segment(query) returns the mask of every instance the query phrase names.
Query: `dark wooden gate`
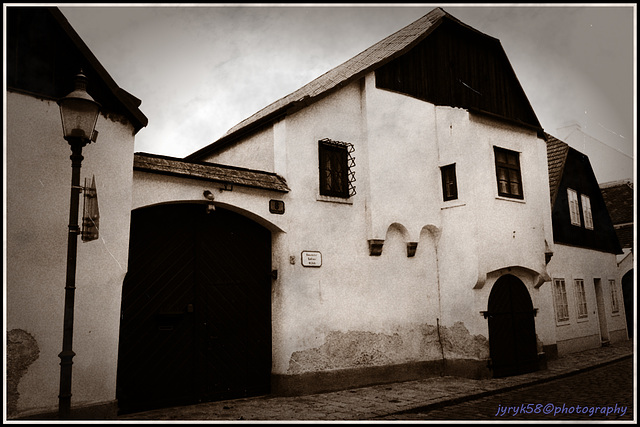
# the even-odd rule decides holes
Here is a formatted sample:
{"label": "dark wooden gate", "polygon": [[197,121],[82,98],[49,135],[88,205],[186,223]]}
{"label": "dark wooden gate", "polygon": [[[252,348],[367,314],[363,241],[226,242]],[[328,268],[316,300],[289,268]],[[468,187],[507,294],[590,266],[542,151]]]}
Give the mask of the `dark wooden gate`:
{"label": "dark wooden gate", "polygon": [[242,216],[220,208],[209,214],[202,204],[173,204],[139,209],[132,212],[130,246],[128,272],[123,285],[117,383],[117,396],[121,413],[160,407],[269,393],[271,364],[271,235],[268,230]]}
{"label": "dark wooden gate", "polygon": [[522,281],[513,275],[505,275],[496,281],[489,296],[487,316],[488,315],[490,352],[494,377],[503,377],[535,371],[539,369],[533,305],[528,290]]}

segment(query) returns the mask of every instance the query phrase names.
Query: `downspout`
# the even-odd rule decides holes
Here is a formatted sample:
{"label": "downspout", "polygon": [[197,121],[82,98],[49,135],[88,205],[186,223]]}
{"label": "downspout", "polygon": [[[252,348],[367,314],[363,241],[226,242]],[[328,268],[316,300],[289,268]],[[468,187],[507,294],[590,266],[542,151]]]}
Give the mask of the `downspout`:
{"label": "downspout", "polygon": [[[441,376],[444,376],[445,372],[445,359],[444,350],[440,328],[440,319],[442,315],[440,277],[439,268],[438,246],[440,235],[440,230],[436,229],[437,235],[432,232],[434,236],[434,244],[436,268],[437,293],[438,301],[438,316],[436,320],[436,324],[438,340],[440,346],[442,362],[441,372]],[[438,107],[434,105],[435,136],[438,167],[440,163],[439,148],[437,109]]]}

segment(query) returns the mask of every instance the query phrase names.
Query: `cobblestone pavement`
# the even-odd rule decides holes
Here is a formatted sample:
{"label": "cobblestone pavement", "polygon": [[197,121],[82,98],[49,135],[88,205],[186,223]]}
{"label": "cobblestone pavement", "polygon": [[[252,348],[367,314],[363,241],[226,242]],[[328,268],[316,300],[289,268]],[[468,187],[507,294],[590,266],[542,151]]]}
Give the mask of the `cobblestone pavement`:
{"label": "cobblestone pavement", "polygon": [[380,418],[386,420],[477,420],[510,421],[533,420],[552,421],[567,420],[612,421],[633,420],[634,385],[633,376],[633,359],[629,358],[570,376],[481,398],[458,404],[425,410],[417,409],[404,413],[395,414]]}
{"label": "cobblestone pavement", "polygon": [[[633,360],[634,345],[630,340],[609,346],[570,354],[548,362],[547,369],[527,374],[504,378],[477,380],[454,377],[438,377],[412,381],[386,384],[341,391],[294,397],[263,396],[205,403],[194,405],[168,408],[118,416],[120,422],[149,420],[180,421],[204,420],[215,421],[247,420],[262,421],[333,421],[378,420],[391,419],[398,414],[418,409],[424,411],[474,399],[483,398],[503,392],[512,391],[562,378],[568,378],[578,373],[625,359]],[[591,389],[597,387],[597,382],[590,384]],[[498,411],[494,401],[493,414]],[[633,377],[633,369],[626,374]]]}

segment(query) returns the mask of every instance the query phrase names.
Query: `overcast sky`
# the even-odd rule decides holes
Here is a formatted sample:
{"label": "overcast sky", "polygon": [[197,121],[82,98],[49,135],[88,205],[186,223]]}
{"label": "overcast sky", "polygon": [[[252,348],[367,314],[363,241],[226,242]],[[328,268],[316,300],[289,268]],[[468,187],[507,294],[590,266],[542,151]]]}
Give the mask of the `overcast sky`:
{"label": "overcast sky", "polygon": [[[149,124],[137,134],[135,151],[183,157],[216,140],[234,125],[271,103],[288,94],[438,7],[479,31],[499,39],[545,131],[557,136],[557,128],[576,121],[585,131],[628,159],[634,155],[635,109],[635,4],[598,6],[569,4],[529,7],[520,6],[445,4],[300,5],[262,6],[212,4],[206,7],[170,6],[163,3],[116,7],[111,3],[105,6],[62,4],[60,9],[101,63],[120,86],[142,100],[141,110],[149,119]],[[591,159],[592,163],[608,162],[604,159]],[[616,164],[608,164],[615,174]],[[632,178],[619,175],[616,179]]]}

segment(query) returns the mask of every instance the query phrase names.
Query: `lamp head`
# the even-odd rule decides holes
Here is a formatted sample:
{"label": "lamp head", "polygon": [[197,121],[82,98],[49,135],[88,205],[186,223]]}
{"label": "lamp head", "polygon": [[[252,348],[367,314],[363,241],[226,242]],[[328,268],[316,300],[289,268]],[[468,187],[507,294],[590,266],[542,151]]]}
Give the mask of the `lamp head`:
{"label": "lamp head", "polygon": [[72,92],[58,101],[60,108],[64,137],[68,141],[74,139],[80,139],[88,143],[95,140],[94,130],[101,107],[86,91],[87,79],[81,70],[76,77],[75,88]]}

